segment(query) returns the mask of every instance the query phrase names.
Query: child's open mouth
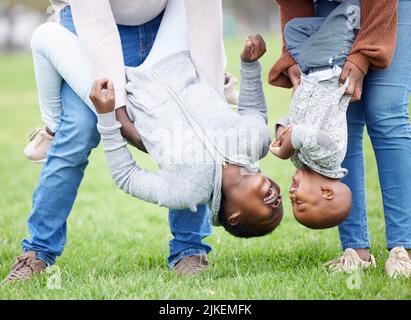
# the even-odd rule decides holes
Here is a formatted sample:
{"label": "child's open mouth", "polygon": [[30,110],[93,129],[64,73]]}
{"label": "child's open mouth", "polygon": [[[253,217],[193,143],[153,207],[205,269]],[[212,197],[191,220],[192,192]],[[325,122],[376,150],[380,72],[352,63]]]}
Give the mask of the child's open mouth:
{"label": "child's open mouth", "polygon": [[280,199],[279,195],[276,189],[275,189],[272,185],[267,192],[263,200],[264,204],[272,204],[278,200]]}

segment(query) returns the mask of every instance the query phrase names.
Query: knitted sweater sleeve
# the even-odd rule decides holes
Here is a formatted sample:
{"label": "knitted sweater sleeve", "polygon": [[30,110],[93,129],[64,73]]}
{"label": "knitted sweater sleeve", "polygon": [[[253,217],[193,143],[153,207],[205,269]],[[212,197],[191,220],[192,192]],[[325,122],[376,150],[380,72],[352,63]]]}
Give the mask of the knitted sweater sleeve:
{"label": "knitted sweater sleeve", "polygon": [[83,45],[93,64],[94,78],[96,79],[107,78],[112,80],[114,84],[116,100],[116,108],[125,106],[126,102],[126,83],[124,62],[120,37],[112,11],[109,0],[71,0],[71,7],[74,21],[79,38]]}
{"label": "knitted sweater sleeve", "polygon": [[311,17],[315,16],[313,1],[311,0],[276,0],[280,8],[280,13],[282,37],[283,40],[282,55],[274,65],[271,70],[269,74],[269,83],[276,86],[287,88],[291,88],[292,86],[291,80],[289,78],[285,73],[288,68],[296,63],[295,61],[289,53],[286,48],[286,44],[284,38],[284,28],[288,21],[298,17]]}
{"label": "knitted sweater sleeve", "polygon": [[139,199],[173,209],[189,209],[194,212],[197,210],[197,205],[206,202],[206,190],[201,186],[197,186],[193,191],[193,184],[181,174],[177,174],[173,170],[161,169],[157,172],[149,172],[144,170],[134,161],[125,141],[121,135],[120,129],[122,125],[116,121],[115,111],[109,113],[97,115],[98,119],[97,127],[100,134],[103,148],[112,178],[116,185],[125,192]]}
{"label": "knitted sweater sleeve", "polygon": [[396,43],[398,7],[398,0],[386,0],[382,1],[368,0],[362,0],[361,17],[361,29],[352,47],[347,60],[355,64],[366,74],[370,66],[377,69],[383,69],[388,67],[392,59]]}
{"label": "knitted sweater sleeve", "polygon": [[186,10],[187,14],[189,45],[192,59],[196,67],[204,76],[213,87],[222,95],[224,91],[224,67],[225,56],[223,42],[223,33],[222,0],[185,0]]}
{"label": "knitted sweater sleeve", "polygon": [[[361,5],[361,29],[352,47],[347,60],[355,64],[366,74],[370,66],[378,69],[382,69],[388,67],[392,59],[396,43],[398,0],[385,0],[381,1],[369,0],[362,0]],[[312,0],[276,0],[280,6],[282,33],[287,22],[296,17],[309,17],[314,16],[314,8]],[[284,38],[283,41],[283,51],[282,55],[272,68],[269,75],[269,83],[275,86],[287,88],[291,88],[292,84],[285,72],[291,66],[296,63],[285,48]]]}

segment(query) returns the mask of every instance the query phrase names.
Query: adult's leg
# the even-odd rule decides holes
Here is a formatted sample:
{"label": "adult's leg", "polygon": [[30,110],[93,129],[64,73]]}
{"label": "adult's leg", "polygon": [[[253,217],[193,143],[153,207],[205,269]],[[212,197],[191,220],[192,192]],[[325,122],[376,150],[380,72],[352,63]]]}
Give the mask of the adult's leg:
{"label": "adult's leg", "polygon": [[[88,162],[87,158],[93,148],[98,145],[99,137],[96,127],[96,117],[92,111],[64,81],[61,91],[61,95],[63,110],[59,128],[50,150],[48,158],[41,173],[39,181],[33,196],[32,212],[28,222],[31,238],[23,240],[23,251],[37,251],[37,257],[48,264],[53,264],[57,256],[62,253],[66,239],[66,221],[75,199]],[[151,35],[156,33],[159,23],[157,18],[155,21],[139,27],[120,27],[120,35],[127,54],[126,63],[138,65],[148,53],[146,43],[150,49],[155,37]],[[61,13],[61,24],[75,34],[70,8],[66,7]]]}
{"label": "adult's leg", "polygon": [[365,107],[361,102],[350,104],[347,113],[348,137],[347,154],[341,166],[348,169],[348,175],[341,181],[349,186],[352,192],[352,208],[348,217],[339,227],[340,240],[343,250],[349,248],[358,249],[369,248],[370,244],[368,231],[366,211],[365,167],[363,145],[363,136],[365,124]]}
{"label": "adult's leg", "polygon": [[[170,242],[169,247],[170,248],[169,263],[171,269],[183,258],[189,256],[207,254],[211,251],[211,247],[201,241],[211,234],[211,226],[209,220],[209,209],[207,205],[201,205],[197,207],[197,212],[193,214],[190,210],[169,210],[169,222],[170,228],[173,238]],[[176,0],[171,0],[168,4],[165,12],[153,47],[148,57],[142,65],[142,67],[147,68],[151,66],[160,60],[174,53],[181,51],[188,50],[187,27],[184,2]],[[174,30],[175,36],[170,38],[170,30]]]}
{"label": "adult's leg", "polygon": [[388,249],[401,246],[411,250],[411,130],[408,111],[409,105],[409,88],[411,80],[411,54],[409,50],[411,46],[411,23],[409,19],[411,12],[411,1],[400,1],[399,5],[397,45],[392,62],[389,68],[383,71],[371,70],[367,76],[364,87],[364,94],[363,99],[366,112],[366,122],[369,135],[371,139],[376,157],[383,199],[386,224],[386,232]]}
{"label": "adult's leg", "polygon": [[[28,223],[30,238],[22,241],[23,251],[37,251],[37,257],[50,265],[54,263],[57,256],[61,255],[66,241],[66,220],[72,208],[80,184],[84,175],[84,171],[88,163],[88,156],[93,148],[99,144],[99,135],[96,128],[96,116],[91,110],[64,81],[61,88],[61,95],[63,111],[58,130],[51,146],[47,160],[42,169],[38,183],[33,195],[32,210]],[[75,32],[70,12],[67,8],[61,11],[61,24],[69,30]]]}
{"label": "adult's leg", "polygon": [[[186,12],[184,2],[177,0],[169,0],[166,7],[157,35],[152,48],[148,56],[141,66],[143,68],[147,68],[151,67],[156,63],[165,58],[175,53],[183,51],[189,50]],[[171,29],[173,32],[173,36],[170,36]]]}
{"label": "adult's leg", "polygon": [[170,228],[173,238],[169,244],[170,254],[168,259],[170,268],[173,269],[174,267],[182,258],[190,256],[207,254],[212,250],[211,246],[203,242],[203,239],[211,234],[211,227],[209,217],[209,209],[207,205],[199,205],[195,214],[189,210],[169,210],[169,220]]}
{"label": "adult's leg", "polygon": [[31,237],[23,240],[23,251],[37,251],[37,257],[50,265],[54,263],[57,256],[61,256],[66,240],[66,221],[71,210],[86,167],[88,163],[88,156],[93,148],[97,147],[99,140],[99,135],[96,129],[96,119],[95,115],[74,92],[67,84],[63,83],[61,92],[63,112],[57,132],[41,174],[33,196],[33,202],[32,211],[28,221],[29,232]]}

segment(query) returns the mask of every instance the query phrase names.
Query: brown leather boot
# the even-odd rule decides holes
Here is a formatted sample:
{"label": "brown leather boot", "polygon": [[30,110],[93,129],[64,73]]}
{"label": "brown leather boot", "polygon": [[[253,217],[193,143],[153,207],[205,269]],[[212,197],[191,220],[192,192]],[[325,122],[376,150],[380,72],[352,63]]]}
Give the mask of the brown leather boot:
{"label": "brown leather boot", "polygon": [[195,255],[193,256],[187,256],[182,258],[175,266],[173,270],[177,275],[182,276],[196,276],[209,268],[209,263],[206,255]]}
{"label": "brown leather boot", "polygon": [[16,258],[16,260],[12,266],[10,272],[3,282],[7,283],[15,281],[26,281],[33,277],[33,275],[39,273],[43,271],[47,268],[47,264],[45,264],[41,259],[37,259],[37,255],[35,251],[29,251]]}

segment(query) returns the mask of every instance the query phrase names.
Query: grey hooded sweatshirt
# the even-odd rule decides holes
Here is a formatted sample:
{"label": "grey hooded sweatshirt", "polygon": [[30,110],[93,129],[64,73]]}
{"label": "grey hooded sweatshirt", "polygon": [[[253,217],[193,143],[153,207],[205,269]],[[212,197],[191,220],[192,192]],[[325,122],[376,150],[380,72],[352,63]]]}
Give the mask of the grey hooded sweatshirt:
{"label": "grey hooded sweatshirt", "polygon": [[234,111],[211,85],[196,70],[188,52],[184,51],[167,57],[148,69],[139,67],[127,69],[127,87],[128,97],[127,110],[151,158],[158,164],[160,169],[156,172],[148,172],[142,169],[134,162],[120,131],[121,124],[116,121],[114,112],[98,115],[98,129],[101,135],[103,147],[112,177],[118,186],[126,192],[140,199],[173,209],[189,209],[195,213],[198,205],[209,203],[211,211],[211,223],[219,226],[218,215],[221,203],[222,170],[226,162],[236,164],[251,171],[259,171],[254,163],[266,155],[270,141],[267,125],[267,108],[264,96],[261,78],[261,66],[259,62],[249,63],[241,63],[241,85],[238,112]]}

